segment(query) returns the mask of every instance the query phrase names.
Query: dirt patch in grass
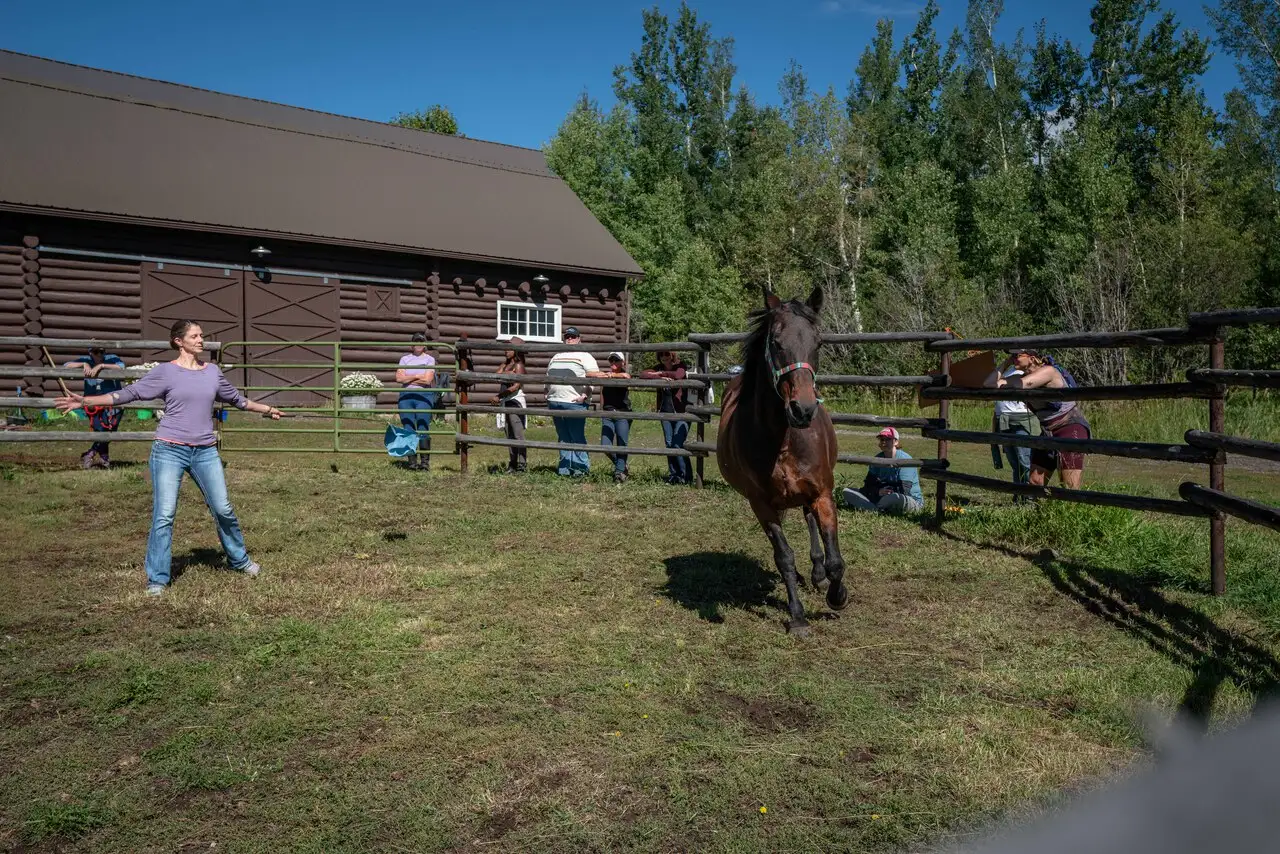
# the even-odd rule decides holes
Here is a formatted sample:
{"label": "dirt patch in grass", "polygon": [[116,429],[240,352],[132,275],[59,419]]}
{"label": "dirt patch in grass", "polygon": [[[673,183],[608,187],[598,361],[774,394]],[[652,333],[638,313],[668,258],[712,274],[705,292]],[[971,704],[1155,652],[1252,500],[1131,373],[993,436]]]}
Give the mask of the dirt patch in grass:
{"label": "dirt patch in grass", "polygon": [[764,733],[778,733],[807,730],[816,725],[816,715],[813,704],[805,701],[797,702],[773,698],[760,698],[748,699],[720,689],[709,689],[704,695],[710,706],[729,716],[745,723],[757,731]]}

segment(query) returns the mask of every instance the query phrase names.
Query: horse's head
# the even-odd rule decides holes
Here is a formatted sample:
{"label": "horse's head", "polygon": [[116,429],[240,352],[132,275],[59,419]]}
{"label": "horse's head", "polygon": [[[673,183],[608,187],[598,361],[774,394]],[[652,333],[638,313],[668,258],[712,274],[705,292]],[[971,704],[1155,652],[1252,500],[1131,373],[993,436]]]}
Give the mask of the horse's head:
{"label": "horse's head", "polygon": [[784,302],[765,287],[765,310],[760,319],[761,326],[763,367],[767,374],[767,380],[782,400],[788,425],[795,428],[809,427],[820,402],[815,384],[820,340],[818,317],[823,303],[821,286],[815,288],[806,301],[795,299]]}

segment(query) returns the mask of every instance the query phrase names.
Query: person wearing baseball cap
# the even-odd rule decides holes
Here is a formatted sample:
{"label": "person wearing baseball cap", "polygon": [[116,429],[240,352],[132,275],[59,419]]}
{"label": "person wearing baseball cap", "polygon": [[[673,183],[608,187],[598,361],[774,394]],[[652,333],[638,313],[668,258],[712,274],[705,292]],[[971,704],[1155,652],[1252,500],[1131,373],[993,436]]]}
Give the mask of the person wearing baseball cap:
{"label": "person wearing baseball cap", "polygon": [[[570,382],[549,382],[546,387],[547,408],[558,410],[587,410],[589,401],[590,386],[576,381],[587,378],[597,378],[606,376],[590,353],[580,349],[581,336],[576,327],[571,326],[563,329],[563,339],[569,349],[552,356],[546,371],[549,377],[562,378]],[[552,416],[560,444],[586,445],[585,418]],[[562,476],[582,477],[590,472],[590,461],[587,451],[561,450],[557,473]]]}
{"label": "person wearing baseball cap", "polygon": [[[899,514],[921,512],[924,508],[918,468],[870,466],[861,490],[847,487],[841,491],[845,505],[853,509]],[[894,427],[885,427],[876,435],[880,450],[875,456],[884,458],[911,459],[910,455],[899,447],[900,434]]]}

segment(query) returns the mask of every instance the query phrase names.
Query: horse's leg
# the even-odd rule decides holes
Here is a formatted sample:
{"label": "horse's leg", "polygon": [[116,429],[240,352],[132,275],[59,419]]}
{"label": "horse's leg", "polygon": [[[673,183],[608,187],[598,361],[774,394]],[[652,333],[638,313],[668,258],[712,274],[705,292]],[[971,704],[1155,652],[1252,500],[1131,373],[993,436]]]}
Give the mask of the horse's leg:
{"label": "horse's leg", "polygon": [[810,557],[812,564],[811,580],[815,588],[819,588],[827,579],[824,554],[824,546],[819,527],[818,521],[811,507],[807,506],[803,510],[808,527],[810,542]]}
{"label": "horse's leg", "polygon": [[817,525],[820,529],[826,555],[825,570],[830,583],[826,595],[828,606],[839,611],[847,606],[849,595],[843,580],[845,565],[839,548],[838,537],[838,517],[833,496],[830,492],[825,492],[813,503],[812,509]]}
{"label": "horse's leg", "polygon": [[788,633],[801,637],[808,637],[810,630],[798,592],[798,579],[793,552],[784,535],[778,513],[767,505],[752,502],[752,507],[773,547],[775,562],[787,588],[790,618],[786,624]]}

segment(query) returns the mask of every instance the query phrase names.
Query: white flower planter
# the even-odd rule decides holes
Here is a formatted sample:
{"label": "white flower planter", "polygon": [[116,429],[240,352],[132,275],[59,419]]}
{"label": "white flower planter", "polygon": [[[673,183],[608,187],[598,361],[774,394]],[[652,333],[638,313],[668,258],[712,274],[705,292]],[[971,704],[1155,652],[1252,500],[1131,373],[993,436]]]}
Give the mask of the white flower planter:
{"label": "white flower planter", "polygon": [[377,395],[344,395],[341,399],[343,408],[372,410],[376,408]]}

